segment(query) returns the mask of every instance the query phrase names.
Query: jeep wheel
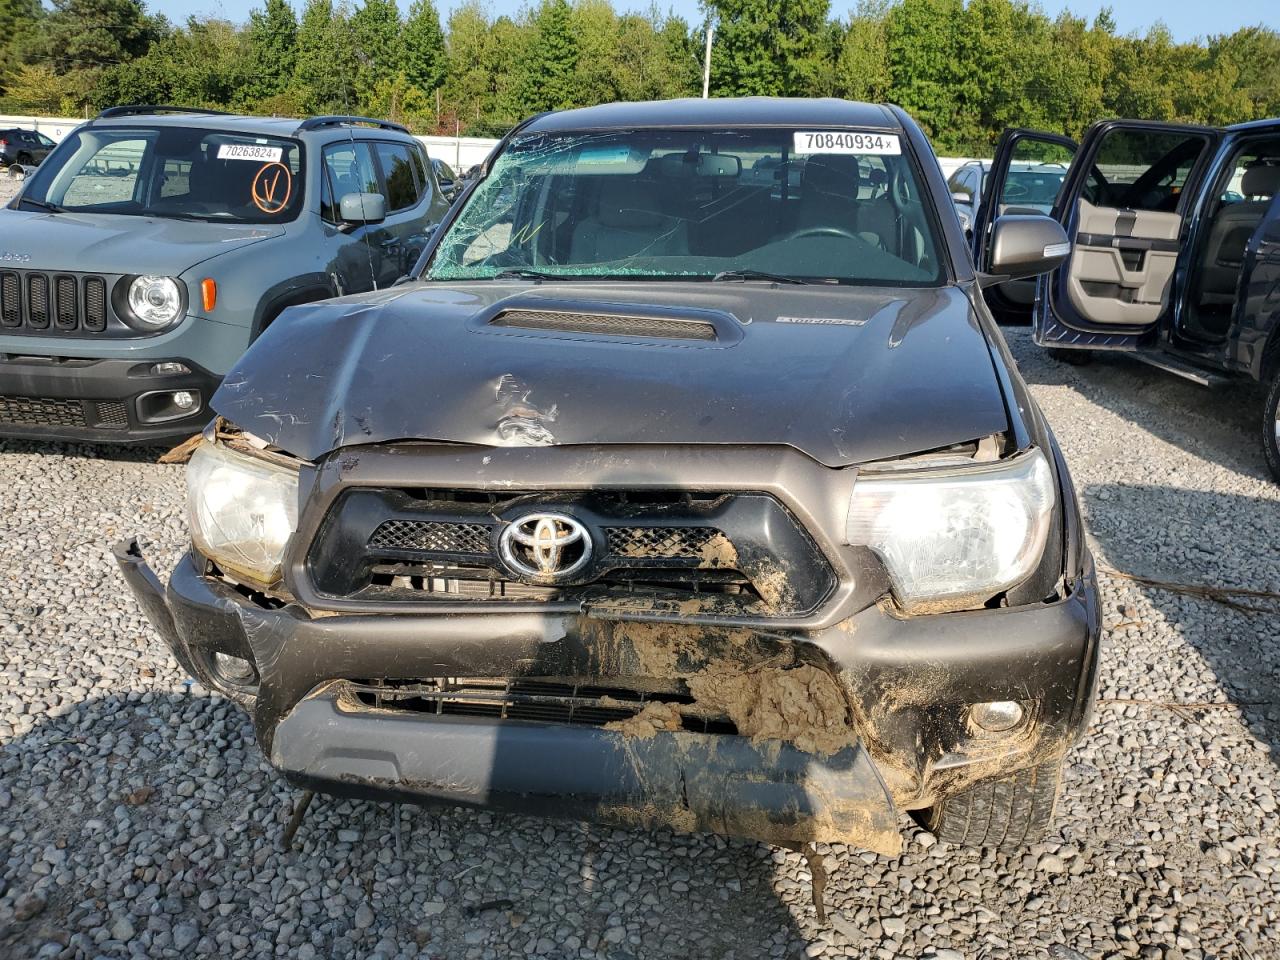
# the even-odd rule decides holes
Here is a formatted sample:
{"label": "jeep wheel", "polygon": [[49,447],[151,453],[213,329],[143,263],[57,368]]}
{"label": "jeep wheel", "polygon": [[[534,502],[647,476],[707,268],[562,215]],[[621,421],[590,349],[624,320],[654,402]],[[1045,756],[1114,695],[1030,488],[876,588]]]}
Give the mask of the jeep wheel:
{"label": "jeep wheel", "polygon": [[1274,479],[1280,483],[1280,371],[1273,375],[1263,409],[1262,426],[1262,438],[1266,461]]}
{"label": "jeep wheel", "polygon": [[1091,351],[1073,348],[1047,348],[1047,353],[1050,358],[1059,362],[1075,366],[1082,366],[1091,362],[1093,358]]}
{"label": "jeep wheel", "polygon": [[1010,851],[1022,849],[1044,835],[1052,820],[1061,773],[1061,762],[1050,762],[1037,767],[1021,770],[1006,778],[984,781],[955,794],[933,807],[921,812],[919,818],[923,826],[943,841],[974,847],[992,847]]}

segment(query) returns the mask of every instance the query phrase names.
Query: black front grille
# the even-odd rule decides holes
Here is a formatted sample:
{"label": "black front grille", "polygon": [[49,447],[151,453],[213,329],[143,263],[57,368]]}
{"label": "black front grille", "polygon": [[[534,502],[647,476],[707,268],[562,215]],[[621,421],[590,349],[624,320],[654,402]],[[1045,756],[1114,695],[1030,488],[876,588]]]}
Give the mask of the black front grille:
{"label": "black front grille", "polygon": [[29,326],[38,329],[48,328],[50,320],[49,287],[48,278],[42,274],[30,274],[27,278],[28,299],[27,308],[27,322]]}
{"label": "black front grille", "polygon": [[707,527],[653,527],[630,526],[626,527],[605,527],[609,555],[617,558],[638,559],[701,559],[709,544],[718,538],[723,538],[721,531]]}
{"label": "black front grille", "polygon": [[509,678],[454,678],[426,680],[414,683],[369,681],[344,683],[346,693],[362,706],[429,714],[600,727],[636,716],[648,705],[657,701],[679,711],[682,730],[704,733],[736,735],[737,729],[727,717],[704,712],[684,691],[649,692],[582,682],[573,679]]}
{"label": "black front grille", "polygon": [[[365,605],[455,602],[519,602],[587,606],[614,603],[687,615],[726,616],[786,615],[812,610],[834,588],[834,571],[797,519],[773,496],[755,492],[707,492],[598,489],[573,491],[505,491],[360,486],[343,491],[330,507],[308,550],[307,572],[316,593],[341,607],[349,602]],[[498,546],[508,525],[538,513],[569,514],[586,528],[593,546],[587,563],[559,579],[530,577],[506,562]]]}
{"label": "black front grille", "polygon": [[369,547],[379,550],[416,551],[431,553],[483,555],[490,552],[490,526],[482,523],[403,520],[389,520],[382,523],[369,539]]}
{"label": "black front grille", "polygon": [[98,275],[56,274],[28,271],[2,271],[0,275],[0,327],[17,332],[73,334],[80,331],[103,332],[108,330],[110,309],[107,278]]}
{"label": "black front grille", "polygon": [[490,322],[494,326],[570,332],[612,336],[711,341],[718,339],[714,324],[705,321],[653,317],[530,310],[508,310],[501,313]]}
{"label": "black front grille", "polygon": [[109,429],[124,429],[128,427],[129,423],[126,404],[121,401],[104,401],[96,404],[98,426]]}
{"label": "black front grille", "polygon": [[106,284],[102,277],[91,276],[85,278],[85,304],[84,325],[86,329],[93,331],[100,331],[105,330],[107,322]]}
{"label": "black front grille", "polygon": [[77,282],[74,277],[61,275],[56,277],[54,282],[55,304],[54,321],[57,328],[61,330],[73,330],[77,328],[79,319]]}
{"label": "black front grille", "polygon": [[8,424],[27,426],[55,426],[82,427],[86,425],[83,403],[78,400],[0,396],[0,422]]}
{"label": "black front grille", "polygon": [[0,324],[10,328],[22,326],[22,314],[21,279],[18,274],[10,272],[0,273]]}

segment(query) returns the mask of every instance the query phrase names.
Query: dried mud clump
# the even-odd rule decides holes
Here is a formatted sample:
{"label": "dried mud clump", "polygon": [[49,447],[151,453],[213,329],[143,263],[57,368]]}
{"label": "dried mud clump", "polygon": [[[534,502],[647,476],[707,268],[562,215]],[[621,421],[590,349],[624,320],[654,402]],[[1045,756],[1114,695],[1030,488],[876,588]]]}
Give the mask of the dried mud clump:
{"label": "dried mud clump", "polygon": [[738,565],[738,556],[736,548],[723,533],[717,533],[704,544],[699,553],[700,560],[699,567],[705,569],[736,569]]}
{"label": "dried mud clump", "polygon": [[677,731],[682,728],[682,715],[674,704],[658,701],[651,701],[639,712],[633,716],[605,724],[604,729],[640,739],[650,739],[658,732],[668,732]]}
{"label": "dried mud clump", "polygon": [[769,667],[745,670],[737,664],[719,661],[687,679],[689,689],[699,707],[723,713],[732,720],[739,732],[755,741],[778,740],[790,742],[803,751],[826,756],[856,743],[856,735],[851,725],[846,701],[835,680],[824,670],[808,664],[788,669]]}

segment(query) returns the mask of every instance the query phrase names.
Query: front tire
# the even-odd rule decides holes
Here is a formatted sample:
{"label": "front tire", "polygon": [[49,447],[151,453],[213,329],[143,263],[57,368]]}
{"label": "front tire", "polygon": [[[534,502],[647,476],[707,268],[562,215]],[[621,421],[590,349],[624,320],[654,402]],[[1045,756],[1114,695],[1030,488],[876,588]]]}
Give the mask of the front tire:
{"label": "front tire", "polygon": [[1263,445],[1267,465],[1275,481],[1280,483],[1280,371],[1273,375],[1264,405],[1261,428]]}
{"label": "front tire", "polygon": [[1022,770],[1004,778],[983,781],[951,796],[920,814],[921,825],[943,841],[973,847],[991,847],[1008,851],[1021,850],[1042,837],[1052,823],[1061,773],[1061,762],[1051,762]]}

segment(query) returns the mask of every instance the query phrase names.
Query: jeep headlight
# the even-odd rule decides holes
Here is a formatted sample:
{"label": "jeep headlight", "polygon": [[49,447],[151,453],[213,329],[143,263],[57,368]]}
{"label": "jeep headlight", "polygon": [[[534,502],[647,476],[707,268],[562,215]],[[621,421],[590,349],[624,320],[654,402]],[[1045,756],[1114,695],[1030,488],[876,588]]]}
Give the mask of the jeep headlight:
{"label": "jeep headlight", "polygon": [[1043,554],[1055,502],[1055,482],[1050,467],[1039,449],[1002,461],[980,466],[879,475],[860,475],[856,480],[847,522],[846,543],[870,547],[884,563],[899,603],[908,610],[925,605],[936,611],[959,609],[978,603],[1021,582],[1032,573]]}
{"label": "jeep headlight", "polygon": [[184,309],[182,291],[178,281],[170,277],[146,275],[134,278],[128,287],[127,300],[129,311],[135,324],[146,330],[156,330],[169,326],[182,316]]}
{"label": "jeep headlight", "polygon": [[193,540],[198,550],[229,573],[237,574],[266,587],[279,580],[286,548],[297,524],[298,472],[283,465],[235,451],[221,444],[202,443],[195,451],[187,468],[188,515]]}

